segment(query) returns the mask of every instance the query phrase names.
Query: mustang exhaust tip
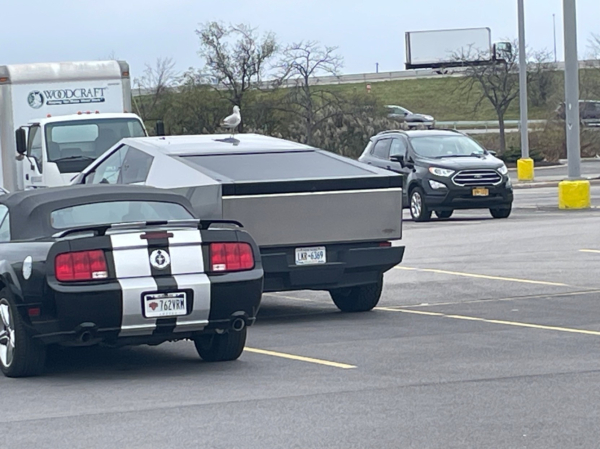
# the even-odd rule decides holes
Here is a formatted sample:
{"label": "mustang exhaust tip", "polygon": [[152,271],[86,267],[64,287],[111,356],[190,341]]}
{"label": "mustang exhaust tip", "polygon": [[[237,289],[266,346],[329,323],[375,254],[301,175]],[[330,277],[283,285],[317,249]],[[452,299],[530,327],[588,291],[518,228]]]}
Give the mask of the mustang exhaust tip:
{"label": "mustang exhaust tip", "polygon": [[245,325],[245,320],[242,318],[237,318],[232,321],[232,329],[237,332],[238,332],[244,329]]}
{"label": "mustang exhaust tip", "polygon": [[80,342],[85,344],[91,341],[93,336],[92,337],[92,333],[89,331],[85,331],[80,334],[79,339]]}

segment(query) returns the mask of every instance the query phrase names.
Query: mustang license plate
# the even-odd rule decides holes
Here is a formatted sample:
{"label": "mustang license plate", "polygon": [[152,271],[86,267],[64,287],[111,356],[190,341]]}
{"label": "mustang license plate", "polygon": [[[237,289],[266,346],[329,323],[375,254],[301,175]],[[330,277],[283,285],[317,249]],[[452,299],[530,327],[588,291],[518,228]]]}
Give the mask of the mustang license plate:
{"label": "mustang license plate", "polygon": [[174,293],[163,293],[147,294],[143,296],[144,308],[144,313],[146,318],[152,318],[176,316],[187,315],[187,298],[185,292],[176,292]]}
{"label": "mustang license plate", "polygon": [[303,248],[296,248],[295,253],[295,261],[296,265],[301,265],[322,264],[326,263],[326,249],[323,245],[319,247]]}
{"label": "mustang license plate", "polygon": [[489,194],[489,190],[486,188],[473,188],[472,193],[473,196],[488,196]]}

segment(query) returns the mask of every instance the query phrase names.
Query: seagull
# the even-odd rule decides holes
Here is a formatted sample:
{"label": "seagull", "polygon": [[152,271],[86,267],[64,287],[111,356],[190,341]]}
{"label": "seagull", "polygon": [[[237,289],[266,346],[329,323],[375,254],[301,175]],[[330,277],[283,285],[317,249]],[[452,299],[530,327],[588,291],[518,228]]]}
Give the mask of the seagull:
{"label": "seagull", "polygon": [[233,108],[233,114],[229,115],[229,116],[222,120],[221,125],[223,127],[231,130],[232,134],[232,138],[235,134],[236,127],[241,123],[241,118],[240,109],[236,104]]}

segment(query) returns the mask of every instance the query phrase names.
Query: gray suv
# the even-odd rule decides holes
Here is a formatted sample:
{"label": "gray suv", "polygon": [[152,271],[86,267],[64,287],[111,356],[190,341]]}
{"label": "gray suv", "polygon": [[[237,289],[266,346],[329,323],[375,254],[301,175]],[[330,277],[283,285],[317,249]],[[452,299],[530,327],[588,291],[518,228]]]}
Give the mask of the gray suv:
{"label": "gray suv", "polygon": [[435,121],[434,117],[425,114],[415,113],[403,107],[394,105],[387,105],[386,107],[388,111],[388,118],[407,124],[408,128],[417,128],[422,127],[430,129],[435,128]]}
{"label": "gray suv", "polygon": [[358,161],[403,174],[403,207],[409,207],[413,221],[429,221],[433,211],[440,218],[449,218],[455,209],[488,209],[494,218],[507,218],[511,213],[513,198],[513,191],[507,168],[504,163],[469,137],[459,132],[441,130],[383,131],[372,138]]}

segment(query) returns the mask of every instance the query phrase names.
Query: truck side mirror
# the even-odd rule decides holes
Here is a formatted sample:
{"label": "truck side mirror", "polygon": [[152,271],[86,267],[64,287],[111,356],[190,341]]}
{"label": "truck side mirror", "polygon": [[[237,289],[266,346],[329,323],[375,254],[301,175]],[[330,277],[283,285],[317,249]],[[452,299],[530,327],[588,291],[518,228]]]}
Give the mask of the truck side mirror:
{"label": "truck side mirror", "polygon": [[159,136],[164,136],[166,135],[165,132],[164,122],[162,120],[158,120],[156,123],[156,135]]}
{"label": "truck side mirror", "polygon": [[27,138],[25,130],[26,129],[20,128],[15,131],[16,145],[17,153],[20,155],[25,155],[27,151]]}
{"label": "truck side mirror", "polygon": [[404,155],[392,155],[391,157],[390,155],[390,160],[394,162],[398,162],[403,168],[405,165],[405,160]]}

